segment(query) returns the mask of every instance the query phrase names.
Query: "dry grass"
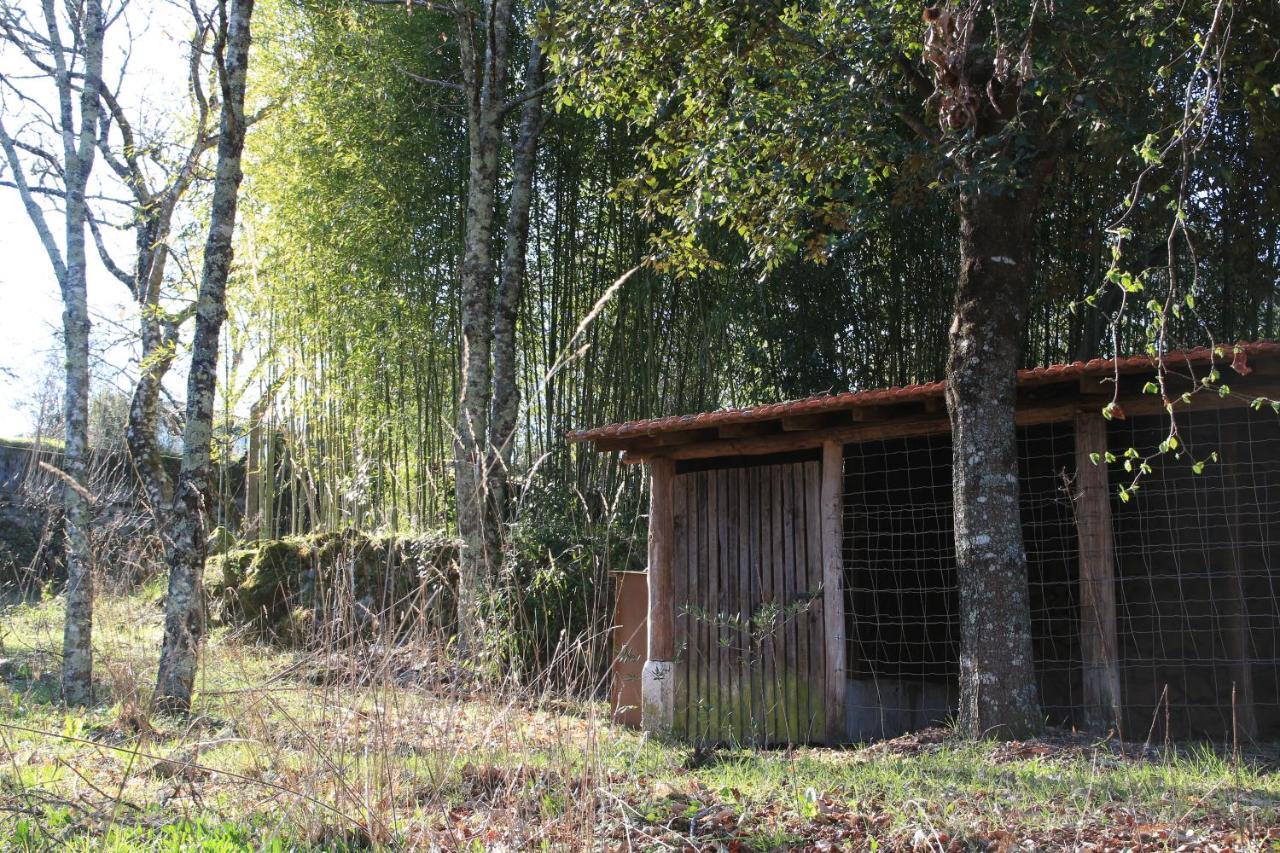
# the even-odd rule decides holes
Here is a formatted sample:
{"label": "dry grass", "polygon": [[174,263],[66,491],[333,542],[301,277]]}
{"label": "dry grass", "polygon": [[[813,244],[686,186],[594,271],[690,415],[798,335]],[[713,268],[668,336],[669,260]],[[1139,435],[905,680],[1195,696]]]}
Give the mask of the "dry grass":
{"label": "dry grass", "polygon": [[734,850],[793,845],[936,849],[1100,846],[1177,849],[1213,845],[1255,850],[1280,849],[1280,779],[1264,758],[1236,761],[1204,748],[1160,755],[1126,753],[1075,738],[1014,745],[971,744],[942,733],[859,750],[727,751],[691,770],[687,751],[611,725],[600,703],[573,701],[494,679],[464,679],[434,644],[364,645],[305,654],[258,645],[224,632],[213,635],[207,647],[193,718],[155,717],[148,709],[162,619],[154,584],[134,595],[102,598],[97,615],[98,706],[66,712],[55,703],[61,616],[59,600],[11,605],[0,618],[0,836],[17,849],[290,849],[354,847],[469,849],[661,849],[720,845]]}

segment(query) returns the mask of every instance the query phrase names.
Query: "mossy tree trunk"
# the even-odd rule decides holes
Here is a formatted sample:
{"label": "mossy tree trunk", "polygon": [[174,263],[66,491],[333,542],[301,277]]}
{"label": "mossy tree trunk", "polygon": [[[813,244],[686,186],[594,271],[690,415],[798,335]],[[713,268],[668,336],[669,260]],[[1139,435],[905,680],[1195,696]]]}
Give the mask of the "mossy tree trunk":
{"label": "mossy tree trunk", "polygon": [[[93,224],[85,193],[93,166],[100,117],[105,19],[101,0],[86,0],[63,22],[54,0],[42,0],[38,22],[20,10],[8,14],[0,37],[31,63],[35,76],[48,78],[56,95],[57,107],[25,123],[15,135],[0,122],[0,139],[9,167],[9,184],[16,189],[54,269],[62,296],[65,361],[65,446],[63,456],[67,583],[65,597],[62,681],[63,700],[69,704],[84,704],[92,699],[92,645],[93,585],[87,474],[90,322],[87,301],[87,230]],[[61,199],[64,229],[63,246],[59,246],[34,195]],[[58,187],[44,184],[50,173],[59,175]],[[36,158],[29,170],[19,151]],[[60,141],[60,153],[51,140],[55,137]]]}
{"label": "mossy tree trunk", "polygon": [[211,444],[220,328],[226,315],[226,291],[232,258],[232,244],[242,172],[241,159],[246,131],[245,94],[250,42],[250,22],[255,0],[226,0],[220,10],[221,29],[215,45],[222,99],[217,162],[208,235],[204,252],[202,276],[196,302],[196,322],[188,384],[183,456],[174,503],[168,552],[169,580],[165,614],[165,632],[156,687],[157,704],[164,709],[185,712],[190,708],[203,625],[202,574],[205,555],[205,516],[211,480]]}
{"label": "mossy tree trunk", "polygon": [[960,725],[970,736],[1020,737],[1038,730],[1041,724],[1032,654],[1026,558],[1021,528],[1015,423],[1016,379],[1031,276],[1030,235],[1035,207],[1034,190],[1007,191],[999,196],[978,190],[964,192],[961,201],[961,262],[947,372],[947,401],[952,423],[954,526],[961,620]]}
{"label": "mossy tree trunk", "polygon": [[490,478],[496,524],[500,525],[506,520],[509,508],[508,481],[520,404],[516,327],[525,276],[530,215],[538,142],[544,120],[542,98],[544,59],[539,41],[531,42],[525,77],[525,93],[512,156],[512,184],[509,196],[503,260],[495,304],[493,370],[494,393],[490,445]]}

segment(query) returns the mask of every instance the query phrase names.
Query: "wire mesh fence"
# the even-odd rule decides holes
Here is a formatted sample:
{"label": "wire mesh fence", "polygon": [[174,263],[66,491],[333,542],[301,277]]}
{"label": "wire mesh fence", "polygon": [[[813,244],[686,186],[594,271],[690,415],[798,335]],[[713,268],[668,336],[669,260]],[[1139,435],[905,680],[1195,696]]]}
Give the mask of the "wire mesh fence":
{"label": "wire mesh fence", "polygon": [[[1196,412],[1179,418],[1182,457],[1157,456],[1130,501],[1110,500],[1122,736],[1132,739],[1202,737],[1221,740],[1280,736],[1280,607],[1275,570],[1280,543],[1270,532],[1280,526],[1280,421],[1243,409]],[[845,449],[844,547],[849,734],[852,739],[883,737],[945,721],[955,712],[960,651],[958,598],[952,520],[950,437],[945,434],[857,443]],[[1043,710],[1049,723],[1069,727],[1083,724],[1079,533],[1076,522],[1074,425],[1067,423],[1021,428],[1018,435],[1023,535],[1027,555],[1034,656]],[[1141,417],[1109,425],[1109,450],[1121,459],[1128,448],[1151,454],[1169,432],[1167,418]],[[1219,461],[1196,473],[1192,463],[1216,451]],[[1128,472],[1113,470],[1113,486]]]}

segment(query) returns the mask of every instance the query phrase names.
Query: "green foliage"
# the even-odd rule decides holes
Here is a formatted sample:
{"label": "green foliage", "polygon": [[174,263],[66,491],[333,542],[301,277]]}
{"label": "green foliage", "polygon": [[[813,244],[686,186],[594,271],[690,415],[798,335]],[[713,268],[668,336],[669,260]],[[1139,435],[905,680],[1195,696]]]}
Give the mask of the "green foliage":
{"label": "green foliage", "polygon": [[493,601],[492,617],[496,626],[506,626],[506,654],[509,661],[532,675],[548,674],[557,679],[587,673],[599,678],[604,674],[612,648],[609,630],[613,614],[613,583],[609,572],[644,570],[646,530],[635,525],[633,518],[619,512],[602,517],[584,502],[582,495],[540,479],[529,484],[522,495],[521,509],[508,531],[502,578]]}
{"label": "green foliage", "polygon": [[[1042,198],[1023,358],[1030,365],[1106,354],[1112,346],[1107,324],[1125,287],[1106,278],[1113,256],[1103,228],[1143,167],[1144,142],[1165,128],[1185,81],[1185,67],[1172,61],[1204,26],[1208,5],[1058,3],[1031,41],[1035,75],[1022,117],[1001,133],[998,150],[940,133],[916,7],[900,2],[786,4],[762,10],[726,2],[575,3],[539,23],[551,43],[560,86],[540,147],[530,235],[529,272],[518,332],[522,420],[515,443],[516,474],[535,469],[550,493],[580,491],[594,501],[640,483],[614,460],[565,448],[564,431],[605,422],[941,378],[958,264],[957,163],[967,158],[987,186],[1014,179],[1039,119],[1052,118],[1062,159]],[[252,134],[238,313],[252,324],[245,348],[264,355],[249,388],[270,401],[263,418],[281,437],[273,459],[290,485],[273,496],[296,525],[413,532],[452,524],[452,434],[458,391],[457,277],[467,141],[454,93],[408,76],[455,79],[451,21],[441,14],[333,0],[264,5],[259,89],[283,102]],[[1268,164],[1277,158],[1277,100],[1261,82],[1274,68],[1268,9],[1236,9],[1228,68],[1234,84],[1205,143],[1186,198],[1186,217],[1197,227],[1199,283],[1169,332],[1188,339],[1208,328],[1229,339],[1275,336],[1280,184]],[[1167,236],[1165,200],[1140,197],[1129,222],[1122,267],[1132,294],[1116,345],[1124,352],[1143,350],[1159,275],[1142,267]],[[1030,4],[1000,3],[1005,44],[1019,44]],[[577,326],[619,275],[647,258],[656,262],[628,279],[580,334]],[[1167,164],[1152,175],[1153,190],[1169,182]],[[898,115],[919,118],[932,140]]]}

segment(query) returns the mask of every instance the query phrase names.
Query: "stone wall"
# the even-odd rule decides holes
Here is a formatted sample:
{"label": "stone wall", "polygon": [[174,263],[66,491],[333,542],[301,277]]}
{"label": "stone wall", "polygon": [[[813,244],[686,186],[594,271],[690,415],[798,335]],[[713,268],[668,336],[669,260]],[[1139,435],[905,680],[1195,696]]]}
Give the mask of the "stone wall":
{"label": "stone wall", "polygon": [[[61,482],[55,474],[41,467],[42,462],[57,469],[61,463],[61,450],[49,444],[39,448],[31,441],[0,440],[0,586],[31,588],[63,578],[61,519]],[[95,566],[104,580],[129,584],[154,571],[158,564],[150,511],[143,505],[126,452],[95,452],[90,457],[88,489],[93,496],[91,546]],[[244,512],[244,467],[239,461],[218,471],[212,525],[238,530]],[[167,456],[164,462],[171,476],[177,478],[180,459]]]}

